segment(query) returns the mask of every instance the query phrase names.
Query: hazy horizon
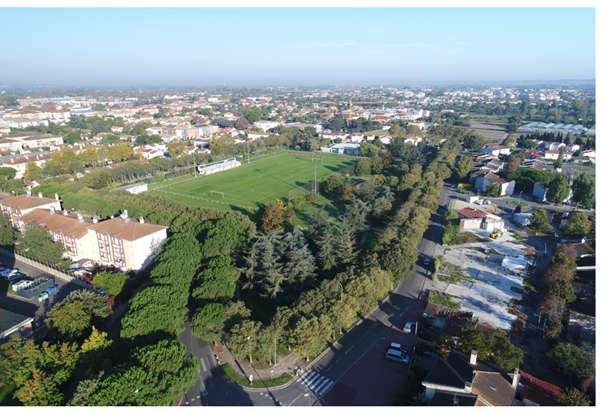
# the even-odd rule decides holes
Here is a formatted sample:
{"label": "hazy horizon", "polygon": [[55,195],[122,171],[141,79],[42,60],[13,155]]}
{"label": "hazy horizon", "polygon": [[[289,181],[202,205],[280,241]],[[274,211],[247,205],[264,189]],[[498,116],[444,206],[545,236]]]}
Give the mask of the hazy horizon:
{"label": "hazy horizon", "polygon": [[563,8],[519,9],[434,9],[394,9],[0,9],[0,36],[6,40],[0,47],[0,87],[23,88],[124,88],[245,87],[322,87],[396,85],[470,85],[516,83],[589,82],[595,80],[594,9]]}

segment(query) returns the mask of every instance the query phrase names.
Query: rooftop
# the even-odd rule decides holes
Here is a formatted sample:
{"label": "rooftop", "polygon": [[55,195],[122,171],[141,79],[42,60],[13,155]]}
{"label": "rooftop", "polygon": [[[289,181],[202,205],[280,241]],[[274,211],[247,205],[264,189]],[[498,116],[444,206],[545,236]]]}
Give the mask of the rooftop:
{"label": "rooftop", "polygon": [[23,195],[13,196],[0,200],[0,204],[14,209],[28,209],[51,204],[52,204],[58,201],[52,198],[48,198],[35,196]]}
{"label": "rooftop", "polygon": [[96,232],[131,241],[141,238],[168,228],[165,226],[153,224],[141,223],[134,219],[118,217],[109,219],[103,221],[89,226],[89,229],[93,230]]}
{"label": "rooftop", "polygon": [[42,227],[53,233],[61,233],[72,238],[80,238],[86,235],[89,224],[82,219],[81,221],[76,217],[70,216],[66,216],[60,213],[54,213],[48,210],[42,209],[36,209],[26,214],[21,218],[25,224],[31,224]]}

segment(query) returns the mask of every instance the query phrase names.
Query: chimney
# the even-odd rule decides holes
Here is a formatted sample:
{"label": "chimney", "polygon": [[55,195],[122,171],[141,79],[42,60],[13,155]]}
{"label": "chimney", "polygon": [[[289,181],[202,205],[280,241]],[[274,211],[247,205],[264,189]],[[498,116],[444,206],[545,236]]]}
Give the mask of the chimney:
{"label": "chimney", "polygon": [[98,223],[98,219],[95,215],[92,220],[92,221],[94,224]]}
{"label": "chimney", "polygon": [[512,382],[512,386],[515,390],[519,387],[518,386],[520,379],[520,372],[518,368],[517,368],[514,370]]}
{"label": "chimney", "polygon": [[55,200],[58,201],[60,200],[58,193],[55,193],[54,196]]}
{"label": "chimney", "polygon": [[477,364],[477,351],[472,350],[470,354],[470,359],[469,364],[472,366],[476,366]]}
{"label": "chimney", "polygon": [[42,192],[38,192],[38,197],[40,198],[44,197],[43,196]]}
{"label": "chimney", "polygon": [[141,216],[139,220],[140,223],[143,224],[145,223],[145,221],[143,217]]}
{"label": "chimney", "polygon": [[121,215],[121,216],[123,219],[127,219],[128,217],[128,213],[127,209],[124,209]]}

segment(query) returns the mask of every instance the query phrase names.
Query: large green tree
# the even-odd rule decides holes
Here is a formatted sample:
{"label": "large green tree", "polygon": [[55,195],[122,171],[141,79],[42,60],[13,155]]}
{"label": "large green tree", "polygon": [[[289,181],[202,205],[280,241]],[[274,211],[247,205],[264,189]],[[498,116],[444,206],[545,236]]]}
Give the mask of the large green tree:
{"label": "large green tree", "polygon": [[501,368],[507,370],[512,370],[519,367],[524,355],[521,349],[513,345],[508,337],[503,332],[497,331],[482,331],[472,327],[468,327],[462,333],[460,340],[460,346],[463,352],[468,353],[474,350],[478,352],[478,355],[481,360],[495,364]]}
{"label": "large green tree", "polygon": [[106,318],[111,312],[109,301],[106,296],[99,295],[93,292],[85,290],[78,290],[71,293],[61,302],[53,307],[49,312],[46,321],[47,326],[58,333],[61,338],[71,341],[81,339],[89,334],[95,319],[99,319]]}
{"label": "large green tree", "polygon": [[563,175],[558,174],[551,180],[548,187],[547,198],[551,201],[555,203],[562,203],[569,197],[571,189],[569,184],[567,178]]}
{"label": "large green tree", "polygon": [[56,242],[52,239],[47,231],[37,226],[28,225],[18,238],[15,245],[17,252],[25,254],[25,255],[46,263],[64,268],[69,264],[63,257],[64,251],[62,244]]}
{"label": "large green tree", "polygon": [[573,214],[562,231],[568,235],[575,235],[584,236],[589,234],[592,228],[592,224],[588,218],[584,213],[578,212]]}
{"label": "large green tree", "polygon": [[590,376],[594,373],[595,367],[593,354],[584,350],[573,344],[569,343],[558,343],[547,355],[553,365],[559,372],[576,381]]}
{"label": "large green tree", "polygon": [[474,164],[473,163],[471,156],[467,155],[462,155],[464,156],[459,157],[455,164],[454,170],[454,174],[455,178],[459,181],[464,181],[472,170]]}
{"label": "large green tree", "polygon": [[595,202],[595,177],[591,175],[581,174],[573,181],[573,200],[583,207],[588,209],[592,208]]}

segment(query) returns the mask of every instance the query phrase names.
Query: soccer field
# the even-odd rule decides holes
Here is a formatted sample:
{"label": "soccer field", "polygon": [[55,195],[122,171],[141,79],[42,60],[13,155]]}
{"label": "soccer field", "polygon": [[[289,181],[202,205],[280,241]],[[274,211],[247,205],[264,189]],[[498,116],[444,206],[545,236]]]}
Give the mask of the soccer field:
{"label": "soccer field", "polygon": [[240,208],[253,212],[261,205],[277,199],[285,199],[311,191],[314,175],[314,162],[311,158],[316,158],[316,173],[318,182],[329,175],[337,173],[352,173],[355,160],[351,157],[333,154],[297,152],[284,152],[245,163],[237,168],[207,176],[183,176],[167,181],[151,184],[150,191],[156,194],[193,207],[229,208],[233,209]]}

